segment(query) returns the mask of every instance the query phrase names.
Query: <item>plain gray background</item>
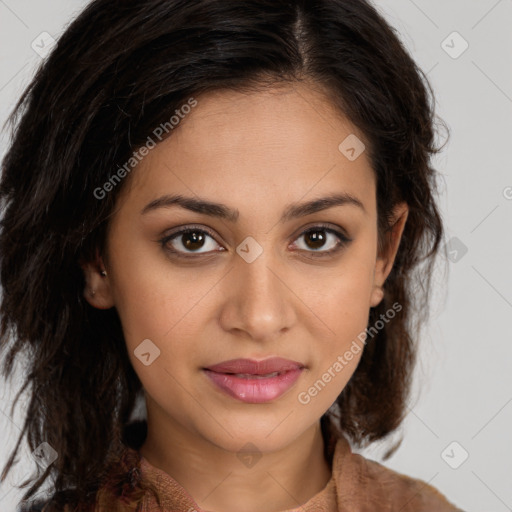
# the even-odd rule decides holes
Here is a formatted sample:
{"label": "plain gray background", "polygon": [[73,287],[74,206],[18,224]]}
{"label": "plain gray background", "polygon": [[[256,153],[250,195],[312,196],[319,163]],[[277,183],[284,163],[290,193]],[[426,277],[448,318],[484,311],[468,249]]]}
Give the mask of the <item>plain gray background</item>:
{"label": "plain gray background", "polygon": [[[451,141],[433,163],[442,174],[440,203],[446,225],[449,255],[447,280],[441,270],[436,274],[432,318],[422,338],[414,392],[409,414],[397,436],[405,434],[401,448],[384,464],[398,471],[423,480],[436,487],[456,505],[468,512],[512,512],[512,333],[512,170],[510,152],[512,138],[512,0],[377,0],[375,4],[395,28],[418,64],[428,75],[436,94],[438,115],[445,120],[451,131]],[[44,31],[57,39],[70,21],[88,2],[76,0],[0,0],[0,123],[4,122],[24,87],[28,84],[42,58],[31,47]],[[0,465],[4,464],[14,445],[23,418],[19,413],[9,420],[10,390],[3,386],[0,390]],[[26,448],[22,463],[0,488],[0,509],[4,512],[13,512],[22,493],[12,486],[30,472],[34,462]],[[367,457],[379,460],[388,443],[381,443],[364,452]],[[0,158],[4,155],[8,142],[7,133],[1,132]]]}

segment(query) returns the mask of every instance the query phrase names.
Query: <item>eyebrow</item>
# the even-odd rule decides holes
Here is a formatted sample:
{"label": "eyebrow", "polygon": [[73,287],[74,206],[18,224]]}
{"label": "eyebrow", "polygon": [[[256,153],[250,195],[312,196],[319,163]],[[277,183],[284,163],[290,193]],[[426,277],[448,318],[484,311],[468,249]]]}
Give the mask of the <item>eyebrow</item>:
{"label": "eyebrow", "polygon": [[[177,193],[176,195],[164,195],[148,203],[141,211],[141,215],[162,208],[169,208],[174,206],[178,206],[191,211],[202,214],[223,219],[235,223],[239,217],[239,210],[230,208],[226,205],[195,197],[186,197]],[[281,223],[297,218],[303,217],[332,207],[348,205],[357,207],[366,213],[363,203],[356,197],[348,193],[338,193],[323,197],[302,203],[291,203],[285,209],[280,219]]]}

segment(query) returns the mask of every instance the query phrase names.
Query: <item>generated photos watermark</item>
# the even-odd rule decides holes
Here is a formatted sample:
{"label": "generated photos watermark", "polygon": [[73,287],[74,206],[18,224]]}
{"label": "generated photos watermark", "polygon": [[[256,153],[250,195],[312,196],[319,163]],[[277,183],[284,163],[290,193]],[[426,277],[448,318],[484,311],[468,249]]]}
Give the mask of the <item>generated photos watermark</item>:
{"label": "generated photos watermark", "polygon": [[152,134],[148,136],[146,142],[140,147],[132,153],[132,155],[124,165],[119,167],[115,173],[100,187],[94,189],[93,194],[96,199],[101,200],[105,198],[135,167],[144,157],[148,155],[150,151],[156,147],[157,143],[162,141],[165,135],[168,134],[179,125],[181,121],[191,112],[192,108],[196,107],[198,103],[192,96],[187,102],[178,109],[175,110],[175,114],[169,120],[161,124],[153,130]]}
{"label": "generated photos watermark", "polygon": [[357,339],[354,339],[349,349],[344,352],[343,355],[338,355],[336,360],[308,390],[298,393],[298,402],[304,405],[309,404],[314,397],[328,385],[349,363],[353,358],[361,352],[362,346],[366,345],[368,336],[372,338],[381,330],[385,327],[386,324],[396,316],[396,313],[402,311],[402,305],[396,301],[386,312],[380,315],[380,319],[376,321],[374,325],[366,328],[365,330],[358,334]]}

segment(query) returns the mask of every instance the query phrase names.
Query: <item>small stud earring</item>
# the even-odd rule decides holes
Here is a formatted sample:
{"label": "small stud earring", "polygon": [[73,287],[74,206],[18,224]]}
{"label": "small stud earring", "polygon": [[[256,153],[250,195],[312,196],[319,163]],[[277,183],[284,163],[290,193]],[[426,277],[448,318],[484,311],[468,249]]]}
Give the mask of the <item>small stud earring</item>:
{"label": "small stud earring", "polygon": [[376,287],[376,292],[377,296],[375,299],[376,303],[377,302],[376,306],[372,306],[375,307],[382,301],[382,300],[384,296],[384,291],[382,287]]}
{"label": "small stud earring", "polygon": [[91,295],[93,295],[94,296],[96,292],[93,288],[91,291]]}
{"label": "small stud earring", "polygon": [[100,273],[102,277],[105,277],[107,274],[108,273],[104,270],[103,269]]}

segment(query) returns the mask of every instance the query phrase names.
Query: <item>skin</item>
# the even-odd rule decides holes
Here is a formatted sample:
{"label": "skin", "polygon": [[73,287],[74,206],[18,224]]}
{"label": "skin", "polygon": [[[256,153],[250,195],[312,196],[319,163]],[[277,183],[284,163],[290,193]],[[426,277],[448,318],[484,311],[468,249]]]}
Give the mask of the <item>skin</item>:
{"label": "skin", "polygon": [[[177,479],[204,510],[216,512],[272,512],[298,507],[324,488],[331,477],[331,469],[324,458],[320,419],[340,394],[358,365],[362,350],[307,404],[299,403],[298,394],[308,390],[367,327],[369,309],[382,301],[382,287],[392,267],[409,210],[406,204],[396,206],[394,225],[382,254],[377,253],[377,213],[375,176],[365,153],[352,162],[337,148],[350,133],[362,136],[317,90],[303,84],[246,94],[216,90],[198,98],[198,104],[165,141],[153,148],[127,179],[111,221],[105,253],[83,266],[87,284],[84,295],[92,306],[102,309],[117,307],[131,361],[145,389],[148,415],[148,438],[139,452],[152,464]],[[248,404],[229,397],[211,384],[201,368],[234,358],[264,359],[275,355],[303,363],[306,367],[296,384],[281,397],[265,404]],[[175,206],[140,214],[148,203],[164,194],[179,194],[222,203],[240,211],[235,223]],[[203,246],[195,245],[196,259],[186,260],[170,255],[158,241],[175,229],[193,224],[202,229],[210,228],[215,237],[206,236]],[[359,199],[365,209],[347,203],[282,223],[278,222],[287,204],[312,200],[335,192],[348,193]],[[313,257],[336,246],[337,236],[318,229],[328,239],[315,246],[303,231],[323,222],[352,239],[332,256]],[[133,352],[144,339],[150,339],[160,350],[160,356],[145,367]],[[235,250],[247,236],[252,236],[264,252],[249,264]],[[236,454],[248,442],[254,444],[263,456],[250,468]],[[184,254],[195,253],[182,244],[181,234],[167,244]]]}

